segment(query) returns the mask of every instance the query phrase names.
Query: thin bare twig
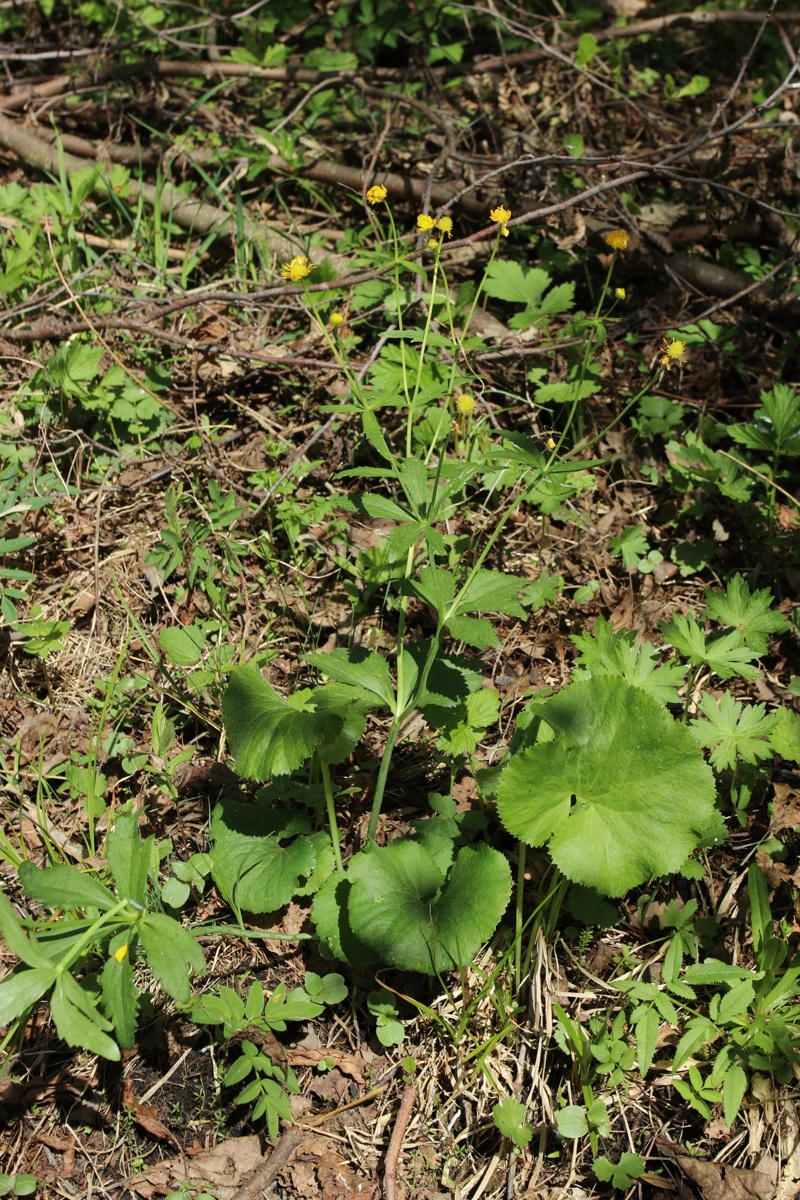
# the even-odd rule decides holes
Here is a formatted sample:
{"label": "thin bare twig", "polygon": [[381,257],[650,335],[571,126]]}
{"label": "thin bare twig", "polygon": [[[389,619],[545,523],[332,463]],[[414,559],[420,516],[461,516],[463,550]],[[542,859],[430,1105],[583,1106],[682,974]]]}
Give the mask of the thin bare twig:
{"label": "thin bare twig", "polygon": [[397,1173],[400,1151],[416,1096],[416,1089],[414,1085],[408,1085],[403,1093],[397,1118],[385,1159],[384,1178],[384,1194],[385,1200],[396,1200]]}

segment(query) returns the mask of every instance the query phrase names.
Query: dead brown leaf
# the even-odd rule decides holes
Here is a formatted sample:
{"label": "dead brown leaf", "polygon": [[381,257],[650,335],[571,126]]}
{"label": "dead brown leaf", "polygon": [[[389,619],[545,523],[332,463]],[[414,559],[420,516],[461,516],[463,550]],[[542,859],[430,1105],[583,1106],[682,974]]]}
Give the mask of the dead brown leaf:
{"label": "dead brown leaf", "polygon": [[769,832],[772,836],[779,831],[788,828],[795,829],[800,828],[800,795],[796,790],[785,784],[777,783],[774,786],[773,815],[769,828]]}
{"label": "dead brown leaf", "polygon": [[293,1068],[314,1067],[321,1061],[333,1059],[336,1066],[341,1073],[350,1077],[362,1088],[365,1082],[362,1069],[364,1064],[362,1059],[345,1053],[337,1049],[321,1047],[313,1049],[302,1048],[290,1049],[286,1052],[286,1057]]}
{"label": "dead brown leaf", "polygon": [[160,1140],[168,1140],[180,1147],[180,1142],[162,1122],[159,1117],[155,1106],[135,1104],[129,1110],[137,1124],[152,1136]]}
{"label": "dead brown leaf", "polygon": [[236,1190],[246,1181],[262,1159],[261,1143],[256,1135],[230,1139],[196,1155],[179,1156],[161,1163],[129,1180],[127,1186],[146,1200],[155,1195],[162,1195],[181,1182],[215,1188],[216,1200],[231,1200]]}
{"label": "dead brown leaf", "polygon": [[376,1185],[355,1174],[344,1160],[338,1157],[323,1139],[317,1139],[310,1143],[306,1143],[301,1151],[290,1162],[290,1171],[293,1188],[297,1195],[305,1200],[328,1200],[353,1196],[369,1200],[376,1195],[377,1189]]}
{"label": "dead brown leaf", "polygon": [[761,1171],[730,1167],[723,1164],[697,1160],[680,1154],[676,1161],[687,1177],[699,1187],[704,1200],[773,1200],[776,1192],[776,1185],[767,1174]]}

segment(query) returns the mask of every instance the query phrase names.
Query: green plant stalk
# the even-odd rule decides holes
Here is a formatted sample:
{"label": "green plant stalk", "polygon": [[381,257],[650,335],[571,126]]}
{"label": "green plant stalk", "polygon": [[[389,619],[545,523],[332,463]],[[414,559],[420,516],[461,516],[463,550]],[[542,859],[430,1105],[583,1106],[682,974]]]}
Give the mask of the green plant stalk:
{"label": "green plant stalk", "polygon": [[[402,653],[398,653],[396,670],[397,678],[395,713],[396,716],[402,705],[402,698],[405,694],[404,687],[404,662]],[[401,597],[398,621],[398,627],[397,644],[401,651],[404,643],[405,624],[409,597],[405,595]],[[414,560],[414,546],[409,548],[403,576],[405,580],[409,579],[413,570]]]}
{"label": "green plant stalk", "polygon": [[393,752],[405,713],[396,713],[393,718],[382,757],[374,795],[366,838],[366,843],[369,844],[374,841],[381,810],[384,794]]}
{"label": "green plant stalk", "polygon": [[337,870],[342,873],[344,869],[341,852],[341,839],[335,812],[334,796],[328,764],[320,759],[320,765],[326,802],[327,813],[329,824],[332,846]]}
{"label": "green plant stalk", "polygon": [[[393,269],[398,331],[402,335],[404,331],[402,300],[399,268],[402,261],[397,231],[391,207],[387,205],[387,211],[390,224],[393,249]],[[400,340],[401,354],[401,367],[403,386],[403,392],[408,406],[410,406],[410,395],[407,366],[405,352],[405,338],[401,336]],[[407,432],[407,441],[410,434],[410,428]],[[410,448],[406,453],[410,457]]]}
{"label": "green plant stalk", "polygon": [[[455,598],[443,621],[439,623],[418,678],[413,694],[402,708],[394,714],[376,783],[366,841],[370,843],[375,837],[393,750],[403,721],[415,706],[415,697],[423,692],[429,674],[440,651],[446,622],[456,610],[461,597],[481,567],[516,505],[512,502],[501,517],[466,581]],[[403,624],[398,632],[398,645],[402,645]],[[400,693],[398,688],[398,707]]]}
{"label": "green plant stalk", "polygon": [[430,300],[428,305],[422,339],[418,351],[419,358],[414,390],[408,407],[406,437],[406,449],[407,457],[411,457],[411,438],[413,425],[414,411],[420,388],[427,342],[431,329],[436,292],[437,279],[439,270],[439,254],[437,249],[434,259],[434,267],[431,288]]}
{"label": "green plant stalk", "polygon": [[347,357],[338,341],[331,333],[321,315],[313,294],[309,291],[305,279],[301,279],[300,283],[307,302],[335,360],[342,370],[358,402],[365,408],[369,407],[357,376],[353,370]]}
{"label": "green plant stalk", "polygon": [[[97,940],[97,933],[115,917],[129,907],[134,906],[131,901],[124,899],[111,908],[102,913],[92,924],[76,944],[70,948],[61,960],[54,967],[56,974],[60,975],[74,963],[91,943]],[[143,908],[141,912],[137,912],[135,920],[137,924],[144,914]]]}
{"label": "green plant stalk", "polygon": [[602,305],[608,292],[618,251],[614,249],[607,273],[596,307],[592,323],[590,335],[586,343],[578,381],[565,424],[560,436],[552,450],[548,465],[554,461],[573,423],[581,397],[581,389],[585,379],[589,361],[595,340],[597,327],[599,323]]}
{"label": "green plant stalk", "polygon": [[[518,858],[517,891],[515,906],[515,973],[516,995],[520,993],[522,982],[522,939],[524,924],[524,885],[527,845],[520,840],[518,844]],[[531,747],[536,743],[541,722],[541,717],[536,717],[531,721],[529,743]]]}
{"label": "green plant stalk", "polygon": [[527,845],[521,841],[518,842],[517,894],[515,900],[515,986],[516,994],[519,995],[522,979],[522,945],[524,886]]}

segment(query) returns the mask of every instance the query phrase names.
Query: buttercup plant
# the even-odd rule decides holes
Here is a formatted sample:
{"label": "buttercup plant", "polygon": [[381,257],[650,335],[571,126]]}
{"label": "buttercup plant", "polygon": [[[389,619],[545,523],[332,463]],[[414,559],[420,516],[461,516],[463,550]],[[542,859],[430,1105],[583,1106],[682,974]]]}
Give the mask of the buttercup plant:
{"label": "buttercup plant", "polygon": [[[559,453],[580,401],[581,389],[618,253],[628,245],[628,233],[616,230],[605,238],[614,252],[592,321],[575,393],[558,441],[548,436],[546,455],[526,436],[508,431],[479,464],[464,457],[457,438],[478,422],[468,352],[471,318],[511,218],[511,209],[499,204],[489,215],[498,232],[480,284],[469,298],[457,332],[441,251],[453,219],[418,213],[417,231],[434,234],[432,268],[423,267],[401,241],[386,197],[378,185],[367,190],[367,202],[388,215],[396,324],[367,385],[352,368],[345,346],[321,315],[317,291],[307,288],[307,258],[296,270],[307,304],[351,390],[338,413],[359,415],[364,437],[382,465],[353,467],[342,476],[394,485],[399,499],[371,491],[349,499],[361,515],[395,522],[385,541],[394,568],[389,583],[399,596],[393,672],[385,656],[354,646],[305,656],[326,681],[282,698],[251,663],[233,671],[222,706],[229,744],[241,775],[272,783],[261,792],[256,811],[222,801],[212,823],[214,878],[237,908],[273,911],[299,892],[314,893],[313,918],[327,951],[354,964],[376,961],[432,974],[465,965],[499,922],[512,892],[508,860],[488,843],[473,844],[462,818],[440,812],[418,823],[412,835],[380,848],[376,836],[394,752],[403,724],[415,709],[439,731],[485,727],[475,702],[491,696],[474,661],[444,651],[447,637],[481,652],[500,645],[486,612],[524,617],[520,593],[526,581],[485,566],[514,508],[535,498],[543,480],[565,478],[573,455]],[[647,724],[649,750],[639,755],[636,775],[643,784],[639,811],[629,765],[614,778],[617,791],[632,798],[609,827],[609,813],[586,796],[588,819],[576,819],[549,845],[555,861],[568,876],[615,895],[655,873],[676,869],[697,844],[712,817],[714,790],[710,772],[689,733],[637,688],[621,679],[578,684],[532,710],[533,719],[509,758],[498,798],[501,818],[509,831],[532,845],[548,837],[547,788],[568,789],[553,829],[568,814],[573,768],[583,778],[603,778],[604,771],[585,772],[578,760],[613,744],[627,765],[626,737]],[[364,848],[343,865],[333,769],[351,753],[364,732],[370,712],[383,709],[390,718],[374,791]],[[488,468],[514,483],[486,538],[460,575],[447,566],[448,544],[440,530]],[[290,797],[314,809],[317,785],[327,817],[331,845],[326,854],[311,822],[299,819]],[[410,274],[422,282],[423,321],[408,329],[403,279]],[[410,603],[426,606],[434,622],[433,632],[421,641],[408,641],[406,630]],[[600,837],[608,844],[604,870],[586,869],[585,846]],[[394,410],[406,418],[400,439],[377,413]],[[680,815],[672,812],[675,787],[691,798]],[[664,781],[654,808],[649,781],[656,776]],[[551,784],[543,782],[540,754],[549,755]],[[544,806],[537,817],[530,805],[537,787]],[[517,936],[522,936],[521,886],[518,891]],[[309,764],[304,785],[292,776]],[[584,732],[569,733],[580,714]],[[434,332],[434,313],[448,333]],[[663,821],[662,837],[653,837],[653,828]]]}

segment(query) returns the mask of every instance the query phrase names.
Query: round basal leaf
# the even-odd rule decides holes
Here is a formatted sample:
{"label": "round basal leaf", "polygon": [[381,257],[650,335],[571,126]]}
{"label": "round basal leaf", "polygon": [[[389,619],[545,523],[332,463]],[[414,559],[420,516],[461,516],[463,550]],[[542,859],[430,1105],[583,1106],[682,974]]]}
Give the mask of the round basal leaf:
{"label": "round basal leaf", "polygon": [[649,695],[619,678],[602,676],[570,685],[542,706],[540,713],[557,734],[553,743],[536,745],[512,757],[501,773],[496,805],[501,820],[510,833],[533,847],[547,842],[554,862],[569,879],[615,897],[650,877],[678,870],[699,841],[714,812],[714,777],[689,732]]}
{"label": "round basal leaf", "polygon": [[318,746],[328,745],[336,739],[343,725],[346,712],[313,711],[313,705],[298,708],[280,695],[263,679],[257,666],[250,663],[233,671],[222,702],[223,717],[229,744],[239,773],[248,778],[264,780],[274,775],[289,775],[307,760]]}
{"label": "round basal leaf", "polygon": [[182,627],[171,627],[163,629],[159,635],[159,643],[170,663],[180,666],[193,666],[200,662],[205,644],[205,635],[202,629],[194,624]]}
{"label": "round basal leaf", "polygon": [[211,854],[213,879],[224,896],[242,909],[256,913],[273,912],[289,902],[302,886],[306,885],[316,865],[315,849],[310,837],[297,836],[287,845],[281,845],[281,839],[298,827],[304,831],[308,826],[304,820],[291,821],[286,830],[270,828],[270,816],[274,825],[277,816],[256,805],[246,805],[226,800],[217,805],[213,813],[210,834],[213,843]]}
{"label": "round basal leaf", "polygon": [[511,888],[510,868],[504,856],[487,846],[462,848],[446,879],[430,854],[417,843],[406,841],[367,851],[352,860],[348,872],[352,885],[347,905],[353,933],[371,947],[376,958],[398,968],[432,974],[448,971],[471,961],[481,944],[492,935],[507,905]]}
{"label": "round basal leaf", "polygon": [[557,1129],[562,1138],[577,1139],[585,1135],[588,1131],[588,1125],[585,1108],[577,1105],[568,1105],[556,1112],[555,1117]]}
{"label": "round basal leaf", "polygon": [[335,868],[335,859],[329,833],[321,830],[310,835],[309,840],[313,846],[315,857],[315,867],[304,885],[297,888],[295,895],[299,897],[304,896],[313,896],[333,873]]}
{"label": "round basal leaf", "polygon": [[[362,966],[374,961],[375,957],[369,948],[356,937],[351,927],[348,912],[348,901],[351,885],[348,875],[337,874],[329,877],[316,894],[313,900],[311,914],[319,937],[325,943],[333,956],[353,966]],[[356,855],[350,861],[350,866],[360,856]]]}
{"label": "round basal leaf", "polygon": [[334,719],[342,722],[339,732],[317,747],[317,753],[321,761],[330,764],[340,763],[349,756],[363,735],[368,715],[374,705],[369,693],[360,692],[354,687],[339,683],[332,683],[314,689],[313,698],[316,713],[330,713]]}

